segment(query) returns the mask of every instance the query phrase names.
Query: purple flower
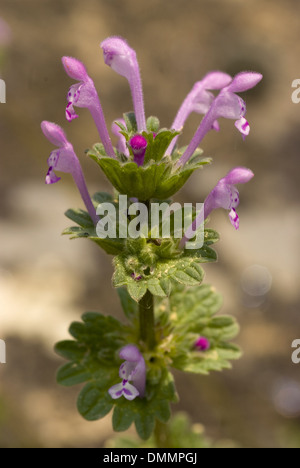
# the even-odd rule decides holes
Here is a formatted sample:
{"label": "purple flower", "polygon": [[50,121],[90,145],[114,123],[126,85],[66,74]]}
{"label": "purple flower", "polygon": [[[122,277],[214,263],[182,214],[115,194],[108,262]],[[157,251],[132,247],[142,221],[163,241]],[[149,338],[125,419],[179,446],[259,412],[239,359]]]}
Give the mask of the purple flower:
{"label": "purple flower", "polygon": [[103,51],[105,63],[122,76],[123,76],[128,80],[131,91],[137,124],[138,132],[146,131],[146,124],[143,98],[142,85],[139,67],[135,51],[133,50],[123,38],[117,37],[109,37],[100,44]]}
{"label": "purple flower", "polygon": [[124,135],[121,133],[121,129],[118,124],[119,123],[125,126],[126,124],[124,119],[117,119],[119,120],[113,122],[111,129],[113,134],[118,138],[118,141],[116,147],[118,151],[118,152],[123,154],[127,157],[129,157],[129,151],[126,143],[126,139]]}
{"label": "purple flower", "polygon": [[141,135],[136,135],[131,138],[129,142],[129,146],[131,147],[134,157],[134,161],[138,166],[142,166],[144,162],[144,159],[147,146],[147,142],[146,138]]}
{"label": "purple flower", "polygon": [[44,120],[41,125],[42,130],[46,138],[59,149],[52,151],[48,159],[48,164],[49,168],[45,180],[46,184],[52,184],[57,182],[61,179],[55,174],[54,170],[55,170],[71,174],[79,190],[88,211],[95,225],[99,220],[87,189],[81,166],[79,161],[74,151],[72,144],[68,141],[64,132],[61,127],[53,123]]}
{"label": "purple flower", "polygon": [[126,399],[131,400],[135,399],[138,396],[143,397],[145,393],[146,375],[146,365],[143,356],[135,345],[130,344],[122,348],[119,354],[120,357],[126,361],[120,366],[119,375],[122,380],[122,382],[111,387],[108,391],[110,395],[113,399],[118,399],[123,395]]}
{"label": "purple flower", "polygon": [[[209,73],[200,81],[196,82],[192,89],[183,102],[179,109],[171,128],[178,131],[182,129],[186,120],[191,113],[194,112],[205,115],[208,111],[214,99],[214,95],[207,90],[221,89],[229,84],[232,80],[231,76],[222,72],[214,71]],[[172,140],[167,151],[167,154],[171,154],[173,150],[179,135]],[[219,130],[219,126],[217,121],[214,121],[213,126],[214,130]]]}
{"label": "purple flower", "polygon": [[69,122],[78,117],[75,111],[74,106],[82,108],[88,108],[94,120],[106,152],[110,156],[115,158],[115,155],[111,141],[106,125],[102,107],[93,81],[89,76],[84,65],[77,59],[70,57],[63,57],[62,62],[66,72],[69,76],[80,82],[71,86],[68,92],[67,99],[68,103],[66,109],[66,117]]}
{"label": "purple flower", "polygon": [[209,349],[210,347],[210,343],[208,339],[206,337],[200,336],[196,341],[194,345],[197,349],[201,351],[205,351]]}
{"label": "purple flower", "polygon": [[244,117],[246,113],[246,103],[238,96],[234,93],[245,91],[254,87],[261,81],[263,75],[253,72],[241,72],[235,76],[229,85],[224,87],[213,101],[208,111],[202,121],[190,143],[180,160],[180,164],[185,164],[190,158],[204,137],[213,127],[214,123],[218,118],[222,117],[236,120],[235,124],[237,128],[242,134],[244,139],[249,134],[250,130],[250,126]]}
{"label": "purple flower", "polygon": [[[246,183],[251,180],[254,175],[251,170],[243,167],[236,167],[229,172],[224,178],[220,179],[216,186],[214,188],[209,194],[205,200],[204,205],[204,219],[206,219],[213,210],[221,208],[229,210],[229,218],[231,223],[236,230],[239,229],[239,218],[236,209],[239,204],[239,193],[235,185],[236,184]],[[189,239],[193,237],[193,235],[200,226],[200,224],[203,219],[203,213],[201,212],[195,219],[189,228],[188,228],[183,237],[180,244],[182,248]]]}

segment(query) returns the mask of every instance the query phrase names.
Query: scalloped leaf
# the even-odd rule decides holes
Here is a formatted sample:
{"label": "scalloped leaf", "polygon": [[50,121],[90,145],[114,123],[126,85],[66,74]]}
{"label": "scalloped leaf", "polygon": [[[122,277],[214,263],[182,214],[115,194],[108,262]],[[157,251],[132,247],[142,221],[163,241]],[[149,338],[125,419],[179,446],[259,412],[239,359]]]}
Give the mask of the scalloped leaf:
{"label": "scalloped leaf", "polygon": [[[241,355],[240,349],[227,341],[238,335],[239,327],[234,317],[226,315],[215,316],[222,304],[222,297],[210,286],[205,284],[198,287],[186,288],[182,286],[175,286],[170,297],[169,303],[165,300],[161,301],[156,314],[158,322],[165,323],[166,311],[169,319],[165,326],[166,330],[166,345],[169,352],[168,356],[172,361],[172,366],[183,371],[203,374],[207,374],[211,371],[217,371],[231,367],[230,360],[238,359]],[[195,348],[195,342],[201,336],[207,338],[211,347],[205,351],[201,351]],[[171,331],[172,338],[171,343],[168,337]]]}
{"label": "scalloped leaf", "polygon": [[148,289],[153,294],[157,296],[166,296],[170,294],[173,281],[189,286],[193,286],[202,282],[204,276],[204,272],[199,263],[199,257],[185,256],[173,259],[159,259],[155,265],[151,273],[140,278],[135,279],[135,275],[127,271],[124,261],[125,260],[121,255],[114,259],[115,272],[113,276],[113,283],[115,287],[127,286],[129,294],[135,301],[139,301],[144,295]]}

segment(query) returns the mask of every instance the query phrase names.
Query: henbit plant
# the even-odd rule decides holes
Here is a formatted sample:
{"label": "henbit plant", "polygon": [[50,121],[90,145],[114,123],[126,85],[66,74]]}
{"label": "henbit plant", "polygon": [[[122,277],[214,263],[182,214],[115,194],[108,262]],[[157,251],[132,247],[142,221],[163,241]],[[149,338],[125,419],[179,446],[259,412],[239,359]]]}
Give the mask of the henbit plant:
{"label": "henbit plant", "polygon": [[[229,209],[229,218],[236,230],[240,227],[236,209],[239,203],[239,193],[234,185],[247,182],[254,176],[251,170],[241,167],[235,168],[220,180],[205,200],[201,214],[193,212],[190,226],[184,232],[181,240],[174,236],[174,222],[170,237],[154,236],[148,223],[148,236],[121,236],[116,222],[116,238],[101,238],[97,236],[96,226],[105,216],[98,216],[104,203],[111,203],[118,209],[118,194],[128,196],[128,211],[133,203],[142,202],[149,208],[156,199],[170,204],[169,198],[181,189],[193,172],[211,163],[211,159],[202,157],[198,145],[210,130],[219,130],[219,121],[221,117],[235,120],[235,125],[245,139],[251,129],[245,118],[246,104],[237,94],[253,87],[263,78],[260,73],[242,72],[233,77],[218,71],[209,73],[195,85],[182,104],[170,129],[161,129],[157,117],[145,118],[143,95],[139,67],[135,51],[120,37],[111,37],[102,42],[105,63],[128,80],[132,94],[134,111],[113,122],[112,131],[118,140],[114,149],[107,129],[100,101],[93,82],[82,63],[74,58],[64,57],[62,61],[67,74],[78,82],[70,87],[67,97],[66,119],[70,121],[78,116],[75,112],[75,106],[89,108],[102,140],[86,153],[98,164],[115,189],[114,194],[98,193],[90,198],[79,161],[63,130],[56,124],[43,121],[42,130],[47,139],[58,148],[52,152],[48,160],[47,185],[60,181],[54,171],[71,173],[88,211],[69,209],[65,215],[78,225],[63,231],[73,238],[88,238],[114,257],[113,284],[117,289],[126,320],[124,324],[113,317],[93,312],[84,313],[82,321],[72,323],[69,330],[73,339],[56,344],[56,353],[70,361],[58,370],[57,381],[64,386],[86,383],[78,396],[78,411],[87,420],[98,420],[113,410],[112,422],[115,431],[125,431],[133,422],[141,439],[148,439],[154,431],[159,442],[164,425],[170,418],[170,403],[178,401],[171,368],[190,373],[207,374],[211,371],[231,368],[230,361],[240,357],[240,349],[229,341],[238,333],[238,325],[232,316],[216,315],[223,301],[213,287],[202,283],[204,276],[202,264],[217,261],[217,256],[212,246],[219,238],[218,233],[207,227],[208,217],[215,208]],[[177,142],[184,124],[191,112],[205,115],[187,147],[179,148]],[[205,218],[203,246],[195,249],[186,248],[186,242],[194,237],[198,229],[202,226]],[[127,224],[134,218],[127,212]]]}

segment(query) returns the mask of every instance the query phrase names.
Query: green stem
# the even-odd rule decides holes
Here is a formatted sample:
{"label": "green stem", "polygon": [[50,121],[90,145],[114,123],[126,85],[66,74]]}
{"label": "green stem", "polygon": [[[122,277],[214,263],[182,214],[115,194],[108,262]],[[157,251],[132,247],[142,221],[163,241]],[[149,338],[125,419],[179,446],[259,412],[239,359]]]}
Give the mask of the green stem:
{"label": "green stem", "polygon": [[[154,298],[148,289],[146,293],[143,297],[139,302],[139,312],[140,334],[140,338],[146,345],[149,350],[151,350],[155,347],[156,343],[155,334],[155,328],[154,305]],[[150,219],[151,199],[143,202],[146,206],[148,210],[148,226],[150,223]]]}
{"label": "green stem", "polygon": [[140,333],[140,337],[142,341],[146,344],[148,349],[151,350],[155,347],[156,342],[155,335],[155,329],[154,306],[154,299],[152,294],[148,290],[144,296],[139,303],[139,311]]}

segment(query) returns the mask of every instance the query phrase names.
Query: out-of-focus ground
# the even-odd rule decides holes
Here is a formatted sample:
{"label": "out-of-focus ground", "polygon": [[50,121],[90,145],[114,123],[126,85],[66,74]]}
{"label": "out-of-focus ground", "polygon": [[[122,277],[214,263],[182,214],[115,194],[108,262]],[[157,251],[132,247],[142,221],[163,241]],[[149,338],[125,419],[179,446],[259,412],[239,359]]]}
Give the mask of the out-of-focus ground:
{"label": "out-of-focus ground", "polygon": [[[83,60],[99,91],[106,118],[110,122],[132,108],[127,82],[104,65],[98,42],[110,35],[123,35],[137,51],[142,71],[147,115],[158,115],[163,126],[169,126],[181,102],[194,83],[210,70],[221,69],[233,74],[246,68],[264,73],[264,81],[246,96],[251,133],[244,143],[231,121],[223,121],[221,134],[211,133],[202,144],[206,154],[214,157],[215,164],[193,177],[177,198],[189,202],[201,202],[220,177],[235,165],[249,166],[255,173],[254,181],[241,188],[240,231],[234,232],[225,212],[213,213],[210,224],[222,234],[218,247],[219,263],[206,267],[206,281],[213,283],[224,296],[223,312],[235,314],[241,325],[241,332],[237,340],[244,350],[244,357],[229,371],[204,377],[176,375],[181,401],[177,408],[188,412],[193,421],[205,424],[209,437],[234,440],[244,447],[300,447],[300,366],[291,362],[291,342],[300,337],[299,287],[299,181],[300,107],[291,102],[291,82],[300,76],[300,1],[234,0],[95,0],[1,0],[1,15],[10,25],[13,39],[2,56],[0,76],[7,84],[7,104],[0,104],[0,337],[7,343],[7,364],[0,364],[0,447],[101,447],[112,433],[110,418],[92,423],[85,422],[75,411],[77,389],[59,388],[55,382],[55,372],[61,361],[53,352],[53,343],[67,337],[68,324],[86,310],[97,310],[122,316],[117,297],[111,285],[112,261],[96,246],[82,240],[71,242],[59,233],[69,224],[62,213],[69,207],[83,206],[70,178],[64,175],[61,182],[53,186],[44,185],[47,158],[52,148],[40,132],[40,121],[46,119],[63,125],[79,156],[99,138],[87,110],[79,110],[80,118],[70,124],[64,120],[65,95],[71,81],[64,72],[59,59],[64,55],[71,55]],[[91,191],[110,189],[102,174],[83,155],[82,162]],[[199,121],[198,115],[189,119],[181,140],[183,144],[189,140]]]}

